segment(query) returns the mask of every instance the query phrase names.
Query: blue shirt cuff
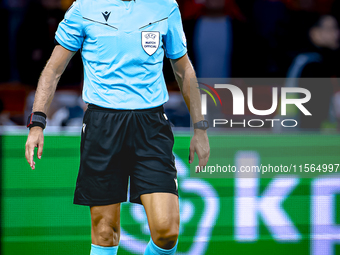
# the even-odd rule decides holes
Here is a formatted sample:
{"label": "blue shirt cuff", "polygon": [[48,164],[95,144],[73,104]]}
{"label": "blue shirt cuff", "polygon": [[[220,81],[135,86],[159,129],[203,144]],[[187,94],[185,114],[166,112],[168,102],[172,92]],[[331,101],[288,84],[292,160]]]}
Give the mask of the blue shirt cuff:
{"label": "blue shirt cuff", "polygon": [[66,44],[59,38],[57,34],[55,36],[55,40],[63,47],[68,50],[71,51],[75,52],[78,51],[78,48],[73,47]]}
{"label": "blue shirt cuff", "polygon": [[187,52],[187,48],[184,48],[183,50],[178,53],[174,54],[170,54],[166,53],[166,57],[170,59],[176,59],[180,58],[186,54]]}

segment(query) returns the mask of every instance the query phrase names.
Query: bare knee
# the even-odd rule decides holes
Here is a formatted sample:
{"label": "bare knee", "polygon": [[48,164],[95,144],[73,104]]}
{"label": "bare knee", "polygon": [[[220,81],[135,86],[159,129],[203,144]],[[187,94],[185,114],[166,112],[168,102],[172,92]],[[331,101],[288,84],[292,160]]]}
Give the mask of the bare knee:
{"label": "bare knee", "polygon": [[104,219],[98,223],[98,225],[93,227],[93,233],[96,244],[102,246],[113,246],[118,245],[119,241],[119,234],[117,230],[108,222],[107,223]]}
{"label": "bare knee", "polygon": [[179,231],[179,227],[177,223],[173,223],[175,224],[159,224],[154,230],[153,240],[158,247],[165,249],[170,249],[175,246],[176,243],[178,238]]}
{"label": "bare knee", "polygon": [[92,243],[97,245],[104,246],[116,246],[119,244],[120,232],[120,228],[119,217],[110,211],[108,213],[94,209],[91,211],[91,215],[92,227],[91,229]]}
{"label": "bare knee", "polygon": [[149,194],[145,194],[141,196],[141,200],[144,206],[148,219],[152,239],[157,246],[164,249],[171,249],[176,245],[179,232],[179,207],[178,198],[175,194],[165,193],[153,193]]}

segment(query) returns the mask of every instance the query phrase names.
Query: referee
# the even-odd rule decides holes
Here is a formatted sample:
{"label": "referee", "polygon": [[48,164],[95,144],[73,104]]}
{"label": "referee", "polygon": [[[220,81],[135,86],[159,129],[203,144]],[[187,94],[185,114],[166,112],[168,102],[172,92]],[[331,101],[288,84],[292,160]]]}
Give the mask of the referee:
{"label": "referee", "polygon": [[199,166],[206,166],[210,151],[206,130],[208,126],[201,113],[200,93],[195,84],[190,85],[190,79],[196,79],[195,73],[187,55],[186,42],[178,6],[175,0],[133,0],[129,1],[115,0],[77,0],[68,10],[56,33],[56,45],[49,60],[40,77],[35,97],[32,113],[29,117],[27,125],[30,129],[26,144],[26,158],[31,168],[35,170],[34,148],[38,147],[37,157],[41,158],[43,150],[43,130],[46,124],[46,113],[53,98],[58,81],[70,60],[77,50],[81,51],[84,68],[84,84],[82,98],[89,105],[84,116],[81,138],[81,159],[73,203],[89,206],[91,214],[91,255],[110,255],[117,254],[120,235],[120,203],[127,201],[128,186],[130,190],[129,202],[143,204],[147,215],[151,237],[144,254],[175,254],[179,230],[179,211],[176,167],[172,151],[174,140],[169,121],[164,113],[163,104],[169,99],[162,71],[164,54],[170,59],[175,76],[190,112],[195,129],[190,145],[189,164],[193,161],[195,152],[199,155]]}

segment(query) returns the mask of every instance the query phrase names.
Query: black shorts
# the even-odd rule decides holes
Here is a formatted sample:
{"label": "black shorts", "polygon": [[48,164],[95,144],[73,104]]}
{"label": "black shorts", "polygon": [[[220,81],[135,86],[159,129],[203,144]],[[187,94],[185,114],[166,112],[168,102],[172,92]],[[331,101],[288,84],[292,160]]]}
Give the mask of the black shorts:
{"label": "black shorts", "polygon": [[141,203],[140,196],[144,194],[159,192],[172,193],[178,196],[177,185],[177,171],[175,167],[175,160],[172,151],[174,139],[170,124],[164,113],[163,106],[148,109],[136,110],[116,110],[103,108],[90,104],[84,116],[81,138],[81,158],[74,199],[75,204],[94,206],[118,203],[127,201],[128,181],[130,177],[130,202]]}

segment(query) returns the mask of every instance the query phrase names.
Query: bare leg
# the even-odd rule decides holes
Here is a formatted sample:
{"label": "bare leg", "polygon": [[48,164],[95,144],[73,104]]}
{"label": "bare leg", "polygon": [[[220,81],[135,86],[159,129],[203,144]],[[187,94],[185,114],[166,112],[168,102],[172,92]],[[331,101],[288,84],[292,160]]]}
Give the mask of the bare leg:
{"label": "bare leg", "polygon": [[120,204],[111,204],[113,205],[99,206],[94,206],[90,208],[91,214],[91,230],[92,244],[98,245],[103,247],[118,246],[120,237]]}
{"label": "bare leg", "polygon": [[159,247],[163,249],[170,249],[176,245],[178,237],[179,229],[179,207],[178,198],[176,195],[169,193],[154,193],[150,194],[145,194],[141,196],[141,200],[146,212],[147,216],[152,239],[155,244]]}

